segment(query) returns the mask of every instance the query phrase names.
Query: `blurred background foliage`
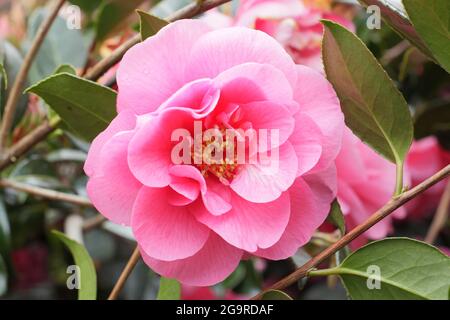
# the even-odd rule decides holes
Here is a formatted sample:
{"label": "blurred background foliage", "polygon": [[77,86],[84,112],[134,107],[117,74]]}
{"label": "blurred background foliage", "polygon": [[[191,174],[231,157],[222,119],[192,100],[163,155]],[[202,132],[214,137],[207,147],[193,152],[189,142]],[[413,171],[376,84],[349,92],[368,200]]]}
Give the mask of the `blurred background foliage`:
{"label": "blurred background foliage", "polygon": [[[66,290],[67,266],[72,263],[71,257],[61,243],[48,235],[51,229],[71,229],[67,217],[80,216],[87,220],[96,216],[95,209],[41,198],[2,187],[0,191],[0,296],[7,299],[76,299],[76,291]],[[82,9],[82,30],[71,30],[66,27],[65,11],[57,18],[41,48],[29,74],[27,84],[32,84],[53,73],[58,66],[68,63],[81,73],[99,59],[109,54],[138,29],[138,17],[134,12],[136,7],[164,18],[187,4],[189,0],[144,1],[140,0],[69,0]],[[443,69],[431,62],[383,23],[381,30],[369,30],[366,26],[367,13],[360,7],[356,12],[355,21],[358,35],[380,61],[405,96],[416,119],[416,133],[418,137],[437,135],[442,145],[450,150],[450,105],[450,77]],[[81,139],[58,129],[47,139],[2,173],[1,177],[32,185],[86,197],[85,187],[87,179],[82,170],[89,144]],[[13,81],[39,25],[47,13],[47,0],[0,0],[0,62],[4,67],[4,72],[0,72],[0,114],[3,110],[9,86]],[[128,229],[108,223],[95,228],[84,228],[83,241],[95,263],[98,276],[99,299],[104,299],[110,291],[135,245]],[[323,238],[317,238],[290,260],[269,263],[259,259],[244,261],[228,279],[213,289],[221,297],[231,290],[244,297],[256,293],[263,287],[288,274],[329,243]],[[23,95],[15,118],[11,143],[18,141],[39,124],[50,112],[43,102],[33,95]],[[141,261],[133,272],[120,296],[126,299],[153,299],[157,293],[159,279]],[[335,278],[312,279],[302,291],[303,282],[288,289],[288,294],[305,299],[346,299],[345,291]],[[396,234],[420,238],[425,234],[429,221],[397,221]],[[450,247],[450,232],[445,231],[439,240],[439,245]],[[114,73],[108,73],[100,81],[114,87]],[[229,12],[234,10],[238,4],[236,0],[221,9]],[[345,250],[336,255],[336,259],[342,259]]]}

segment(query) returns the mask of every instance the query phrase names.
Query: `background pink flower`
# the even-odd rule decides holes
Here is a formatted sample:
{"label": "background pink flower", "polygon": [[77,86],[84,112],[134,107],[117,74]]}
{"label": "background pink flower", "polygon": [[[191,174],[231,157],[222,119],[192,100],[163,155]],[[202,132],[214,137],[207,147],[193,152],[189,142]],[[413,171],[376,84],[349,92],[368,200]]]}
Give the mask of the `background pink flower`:
{"label": "background pink flower", "polygon": [[[443,168],[450,163],[450,153],[443,149],[435,137],[427,137],[413,143],[406,160],[406,168],[409,172],[411,176],[411,186],[414,187]],[[406,204],[409,217],[417,218],[424,217],[432,213],[437,207],[440,199],[447,183],[448,179],[445,179],[427,190],[421,195]]]}
{"label": "background pink flower", "polygon": [[[382,157],[366,145],[347,128],[345,129],[342,148],[337,158],[336,162],[338,178],[338,200],[345,217],[347,224],[350,229],[363,222],[377,210],[390,200],[393,194],[395,187],[395,165]],[[366,232],[363,237],[359,239],[357,246],[365,243],[365,238],[373,240],[386,237],[392,231],[392,218],[403,218],[406,213],[404,208],[400,208],[391,215],[378,223]],[[408,184],[409,178],[405,177],[405,183]]]}
{"label": "background pink flower", "polygon": [[[106,130],[93,141],[84,169],[89,178],[87,189],[92,202],[103,215],[115,222],[130,225],[139,244],[144,260],[154,271],[188,285],[207,286],[221,281],[233,271],[244,254],[274,259],[284,259],[294,254],[299,247],[309,241],[312,234],[324,221],[336,192],[336,178],[334,161],[339,151],[344,123],[338,100],[330,84],[316,71],[296,64],[276,41],[265,33],[245,28],[229,28],[213,30],[205,23],[197,20],[182,20],[165,27],[156,35],[130,49],[124,57],[118,71],[118,115]],[[174,165],[170,156],[175,143],[170,140],[174,129],[182,128],[192,132],[194,120],[201,121],[204,128],[253,129],[279,129],[280,140],[268,147],[281,155],[275,167],[258,164],[239,165],[236,170],[227,165],[199,169],[196,165]]]}
{"label": "background pink flower", "polygon": [[323,72],[323,65],[321,57],[321,44],[323,33],[323,27],[319,20],[324,19],[328,19],[339,23],[351,30],[354,31],[355,27],[352,22],[345,17],[335,13],[331,10],[330,1],[322,1],[322,4],[309,1],[289,0],[243,0],[237,14],[235,24],[240,25],[248,26],[265,32],[273,37],[282,44],[285,49],[292,57],[296,63],[308,66]]}

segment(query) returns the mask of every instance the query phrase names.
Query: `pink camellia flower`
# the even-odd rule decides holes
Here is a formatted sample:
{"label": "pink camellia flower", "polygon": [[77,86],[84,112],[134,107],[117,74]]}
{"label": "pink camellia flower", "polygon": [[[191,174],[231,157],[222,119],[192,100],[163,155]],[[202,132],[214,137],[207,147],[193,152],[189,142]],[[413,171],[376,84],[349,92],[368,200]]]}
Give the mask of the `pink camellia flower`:
{"label": "pink camellia flower", "polygon": [[319,71],[323,71],[323,64],[321,56],[321,45],[323,33],[323,27],[320,21],[322,19],[326,19],[334,21],[353,31],[355,30],[353,23],[345,17],[335,13],[331,9],[328,5],[331,1],[322,1],[322,3],[313,3],[312,1],[288,0],[243,0],[237,14],[235,24],[249,26],[265,32],[273,37],[282,44],[285,49],[292,57],[296,63],[309,66]]}
{"label": "pink camellia flower", "polygon": [[[382,157],[366,145],[347,128],[345,128],[341,151],[337,158],[336,163],[338,178],[338,200],[348,225],[350,229],[363,222],[390,200],[394,192],[395,188],[396,170],[395,165]],[[404,218],[406,213],[404,208],[400,208],[391,215],[376,224],[361,237],[356,245],[357,246],[364,244],[367,239],[380,239],[386,237],[392,230],[392,218]],[[407,173],[404,180],[407,185],[409,180]]]}
{"label": "pink camellia flower", "polygon": [[[443,168],[450,163],[450,153],[441,148],[438,141],[435,137],[427,137],[413,143],[406,159],[406,168],[409,172],[411,176],[412,187],[417,185]],[[437,207],[448,179],[445,179],[427,190],[423,193],[406,204],[408,212],[408,216],[414,218],[419,218],[424,217],[432,213]]]}
{"label": "pink camellia flower", "polygon": [[[243,256],[258,256],[271,259],[284,259],[294,254],[298,248],[307,242],[316,228],[325,220],[336,191],[335,159],[339,151],[344,124],[338,100],[333,89],[320,73],[306,67],[295,65],[291,58],[275,40],[263,32],[238,27],[213,30],[206,23],[196,20],[181,20],[167,26],[154,36],[130,49],[123,58],[118,71],[118,114],[106,130],[93,141],[85,166],[89,180],[87,188],[89,196],[97,209],[111,221],[131,226],[145,262],[155,271],[167,277],[175,278],[187,285],[206,286],[220,282],[234,270]],[[201,130],[229,130],[239,136],[242,130],[276,130],[279,140],[260,139],[261,143],[251,155],[261,156],[267,152],[279,155],[268,165],[262,162],[238,164],[234,162],[189,163],[192,155],[183,163],[174,163],[173,152],[181,143],[173,134],[182,130],[192,135],[199,125]],[[206,150],[217,142],[203,137],[202,143]],[[190,149],[194,141],[184,138]]]}

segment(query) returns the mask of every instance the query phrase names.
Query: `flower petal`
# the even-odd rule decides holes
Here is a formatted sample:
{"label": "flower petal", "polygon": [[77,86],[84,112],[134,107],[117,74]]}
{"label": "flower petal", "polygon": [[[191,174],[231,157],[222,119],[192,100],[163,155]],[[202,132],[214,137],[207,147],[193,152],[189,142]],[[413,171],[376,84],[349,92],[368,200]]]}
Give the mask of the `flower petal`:
{"label": "flower petal", "polygon": [[111,221],[120,224],[130,225],[132,209],[136,196],[142,185],[136,180],[129,170],[127,162],[127,150],[129,142],[133,136],[133,132],[128,131],[117,135],[111,138],[103,147],[100,154],[97,159],[100,170],[96,170],[96,174],[89,179],[87,186],[87,192],[96,209]]}
{"label": "flower petal", "polygon": [[[296,177],[298,162],[294,149],[290,143],[287,142],[279,148],[272,150],[268,160],[269,163],[260,162],[256,164],[246,164],[239,174],[233,180],[230,186],[236,193],[246,200],[257,203],[265,203],[273,201],[277,198],[292,185]],[[278,158],[276,155],[278,152]]]}
{"label": "flower petal", "polygon": [[171,188],[166,188],[160,189],[143,187],[139,193],[136,199],[131,222],[133,232],[141,248],[148,255],[158,260],[170,261],[187,258],[195,254],[203,247],[209,236],[209,229],[197,221],[193,215],[189,212],[186,206],[183,207],[170,205],[167,200],[168,193]]}
{"label": "flower petal", "polygon": [[154,111],[167,99],[187,82],[184,75],[191,49],[199,38],[211,30],[207,24],[198,20],[181,20],[172,23],[162,29],[154,36],[132,47],[124,56],[120,64],[117,74],[117,80],[119,89],[118,100],[118,110],[133,109],[138,115]]}
{"label": "flower petal", "polygon": [[340,107],[340,103],[334,90],[330,83],[318,72],[314,70],[304,66],[297,65],[298,81],[294,91],[295,100],[300,104],[300,111],[306,113],[310,118],[314,120],[321,130],[324,137],[322,144],[323,149],[321,159],[314,170],[319,171],[328,167],[335,159],[340,150],[342,137],[344,128],[344,117]]}
{"label": "flower petal", "polygon": [[199,221],[205,224],[221,236],[226,241],[236,247],[250,252],[254,252],[259,248],[266,248],[271,246],[278,241],[285,230],[290,216],[290,205],[289,194],[286,192],[279,196],[279,198],[272,202],[261,204],[250,202],[233,193],[231,199],[232,209],[225,214],[218,216],[213,216],[197,202],[197,206],[192,208],[192,210]]}
{"label": "flower petal", "polygon": [[141,247],[141,253],[145,263],[156,272],[166,277],[174,278],[187,285],[198,286],[208,286],[216,284],[222,281],[235,270],[239,263],[242,256],[242,251],[230,245],[218,236],[211,232],[209,237],[204,246],[193,256],[185,259],[168,262],[154,259],[146,254],[146,253]]}
{"label": "flower petal", "polygon": [[262,32],[240,27],[234,27],[230,28],[218,29],[204,35],[194,44],[186,71],[186,75],[191,80],[202,78],[214,78],[222,72],[235,66],[249,62],[265,64],[269,64],[275,67],[284,73],[286,78],[291,83],[291,87],[295,85],[297,77],[294,62],[277,41],[266,34]]}
{"label": "flower petal", "polygon": [[130,110],[125,110],[127,111],[120,112],[112,121],[107,128],[94,139],[90,147],[88,155],[84,165],[84,170],[87,176],[91,176],[95,174],[96,169],[100,163],[99,159],[101,151],[104,145],[116,134],[122,131],[128,131],[134,129],[136,122],[136,115]]}

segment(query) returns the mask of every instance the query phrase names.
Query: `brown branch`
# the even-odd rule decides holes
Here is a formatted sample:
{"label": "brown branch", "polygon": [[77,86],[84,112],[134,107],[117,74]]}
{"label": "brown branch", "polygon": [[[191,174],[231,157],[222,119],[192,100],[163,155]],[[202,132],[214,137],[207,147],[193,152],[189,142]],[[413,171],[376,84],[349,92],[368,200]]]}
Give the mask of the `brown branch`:
{"label": "brown branch", "polygon": [[105,217],[99,214],[91,218],[85,220],[83,224],[83,231],[86,232],[87,232],[100,226],[107,220]]}
{"label": "brown branch", "polygon": [[[104,73],[120,61],[125,53],[133,46],[141,41],[141,38],[139,34],[137,34],[131,38],[119,47],[110,55],[99,62],[86,74],[86,78],[94,81],[101,77]],[[173,14],[165,19],[171,23],[177,20],[188,18],[191,18],[197,15],[228,2],[232,0],[206,0],[199,4],[194,2],[188,5],[177,11]]]}
{"label": "brown branch", "polygon": [[140,254],[139,249],[140,248],[136,247],[133,252],[125,267],[120,276],[113,289],[108,298],[108,300],[116,300],[125,283],[132,271],[136,265],[140,258]]}
{"label": "brown branch", "polygon": [[437,183],[450,175],[450,164],[443,169],[417,186],[403,193],[397,197],[391,200],[363,223],[357,226],[335,243],[311,259],[297,270],[252,298],[254,300],[260,299],[267,290],[278,290],[283,289],[293,284],[299,280],[307,276],[308,272],[333,255],[339,250],[347,245],[353,240],[359,236],[407,202]]}
{"label": "brown branch", "polygon": [[0,186],[5,188],[9,188],[24,192],[36,196],[46,198],[51,200],[68,202],[73,204],[87,207],[88,206],[93,206],[89,199],[83,197],[62,192],[56,191],[50,189],[42,188],[19,182],[7,179],[2,179],[0,182]]}
{"label": "brown branch", "polygon": [[[0,156],[0,171],[1,171],[14,162],[21,156],[28,152],[32,147],[46,138],[48,134],[49,134],[55,130],[58,123],[50,124],[46,122],[34,130],[9,150],[7,150],[3,156]],[[98,63],[86,74],[86,78],[93,81],[98,80],[107,70],[115,65],[123,56],[129,48],[140,41],[140,36],[136,35],[118,48],[109,56]],[[189,18],[221,5],[232,0],[206,0],[199,6],[194,3],[186,6],[167,18],[168,21],[173,21],[185,18]]]}
{"label": "brown branch", "polygon": [[437,237],[442,229],[445,225],[448,216],[450,205],[450,179],[447,184],[438,206],[437,210],[434,217],[431,225],[425,238],[425,242],[432,244],[434,243]]}
{"label": "brown branch", "polygon": [[40,26],[38,30],[35,38],[22,64],[18,74],[11,89],[4,111],[2,122],[0,129],[0,151],[5,148],[9,133],[20,96],[22,92],[22,88],[26,80],[30,68],[50,28],[58,14],[59,11],[65,2],[65,0],[59,0],[50,11],[50,13]]}
{"label": "brown branch", "polygon": [[23,155],[33,147],[37,144],[42,141],[52,132],[56,129],[58,123],[52,124],[46,121],[40,125],[28,134],[17,143],[4,152],[0,157],[0,171],[1,171],[11,164],[17,161],[17,159]]}

